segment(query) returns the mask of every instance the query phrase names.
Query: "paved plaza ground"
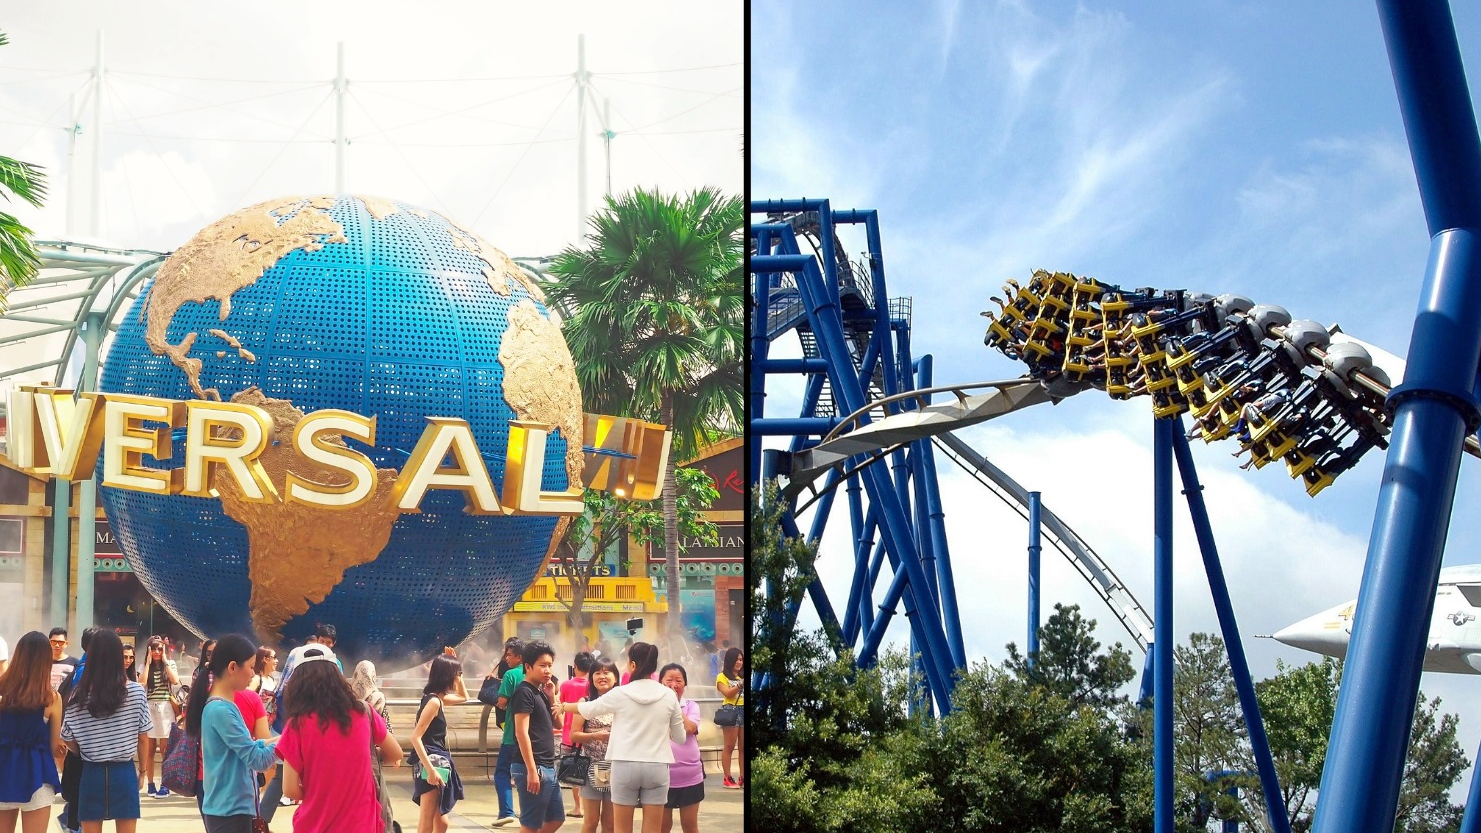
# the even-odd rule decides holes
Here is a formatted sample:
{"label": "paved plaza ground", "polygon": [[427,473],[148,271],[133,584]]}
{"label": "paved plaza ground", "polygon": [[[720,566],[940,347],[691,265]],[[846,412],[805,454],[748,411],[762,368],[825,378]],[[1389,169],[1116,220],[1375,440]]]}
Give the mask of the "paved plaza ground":
{"label": "paved plaza ground", "polygon": [[[720,775],[707,775],[705,801],[700,805],[699,826],[702,833],[740,833],[744,828],[744,790],[724,790]],[[193,798],[173,796],[165,799],[141,798],[142,818],[138,827],[140,833],[200,833],[203,829]],[[449,820],[449,829],[455,831],[486,830],[518,831],[517,825],[491,829],[491,824],[497,816],[497,798],[492,784],[481,778],[470,778],[465,781],[465,799],[457,804]],[[417,807],[411,801],[410,767],[387,771],[388,788],[393,796],[395,816],[405,833],[417,830]],[[292,808],[280,808],[272,824],[273,833],[292,833]],[[577,831],[581,830],[581,820],[568,818],[561,831]],[[55,815],[61,815],[62,804],[55,805]],[[571,808],[568,789],[566,792],[568,813]],[[677,811],[673,830],[678,831]],[[53,823],[48,832],[60,829]]]}

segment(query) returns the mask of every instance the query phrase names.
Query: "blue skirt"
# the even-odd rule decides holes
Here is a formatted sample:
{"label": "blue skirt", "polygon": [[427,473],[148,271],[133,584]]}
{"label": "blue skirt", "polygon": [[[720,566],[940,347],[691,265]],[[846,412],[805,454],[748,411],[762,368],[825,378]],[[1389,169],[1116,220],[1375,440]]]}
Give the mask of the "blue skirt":
{"label": "blue skirt", "polygon": [[78,804],[78,820],[83,821],[99,821],[107,819],[136,819],[140,817],[140,807],[137,778],[138,774],[133,761],[109,762],[94,762],[84,761]]}

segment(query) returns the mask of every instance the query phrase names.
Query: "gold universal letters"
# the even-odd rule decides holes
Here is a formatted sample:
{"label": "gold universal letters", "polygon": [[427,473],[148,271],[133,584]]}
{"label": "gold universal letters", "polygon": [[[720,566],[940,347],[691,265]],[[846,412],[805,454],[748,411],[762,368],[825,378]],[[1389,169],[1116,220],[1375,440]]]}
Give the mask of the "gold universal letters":
{"label": "gold universal letters", "polygon": [[[352,508],[373,499],[378,476],[372,459],[340,440],[347,437],[374,446],[377,419],[334,408],[305,415],[288,438],[275,437],[273,418],[262,408],[249,404],[201,400],[179,401],[153,397],[87,392],[74,398],[74,391],[46,385],[22,385],[10,391],[8,448],[14,464],[38,476],[73,478],[90,474],[103,454],[103,486],[160,494],[218,497],[210,485],[219,470],[234,480],[244,499],[257,503],[296,502],[332,509]],[[582,482],[559,492],[541,489],[545,451],[553,424],[521,420],[510,421],[502,497],[492,480],[467,420],[432,416],[388,498],[396,512],[414,512],[429,489],[452,489],[465,493],[467,512],[478,514],[574,515],[583,512],[583,489],[606,490],[623,499],[650,500],[659,496],[672,436],[663,426],[628,418],[586,414],[584,430],[589,443]],[[287,441],[309,461],[345,476],[324,484],[289,471],[281,496],[259,461],[262,453],[277,441]],[[172,429],[187,431],[183,467],[172,469],[145,467],[143,457],[167,460],[172,456]]]}

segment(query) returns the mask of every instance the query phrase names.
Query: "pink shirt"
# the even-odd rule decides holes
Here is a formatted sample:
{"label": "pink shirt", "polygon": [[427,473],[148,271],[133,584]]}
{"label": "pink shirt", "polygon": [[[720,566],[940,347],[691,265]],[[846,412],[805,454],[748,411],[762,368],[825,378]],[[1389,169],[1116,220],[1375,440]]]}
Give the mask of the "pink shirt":
{"label": "pink shirt", "polygon": [[[572,678],[561,683],[559,690],[559,698],[562,703],[574,703],[587,696],[588,690],[588,678]],[[569,746],[572,742],[571,735],[575,714],[567,712],[564,716],[562,735],[562,743]]]}
{"label": "pink shirt", "polygon": [[[704,782],[704,772],[700,757],[700,751],[697,734],[688,733],[683,744],[670,742],[675,762],[670,765],[670,787],[677,788],[692,786]],[[700,721],[700,710],[698,704],[691,700],[685,699],[680,702],[680,708],[683,716],[698,725]]]}
{"label": "pink shirt", "polygon": [[363,831],[379,829],[381,816],[370,756],[372,737],[377,745],[384,739],[387,729],[380,716],[371,712],[369,724],[363,711],[351,713],[351,728],[347,735],[333,720],[324,721],[317,715],[302,717],[291,721],[285,727],[276,747],[278,756],[300,774],[304,798],[292,817],[293,829],[299,833],[315,833],[346,830]]}
{"label": "pink shirt", "polygon": [[[244,689],[234,694],[234,702],[243,717],[249,735],[255,738],[255,725],[258,718],[266,718],[266,712],[258,693],[248,689]],[[198,774],[199,779],[204,780],[204,768],[202,759]]]}

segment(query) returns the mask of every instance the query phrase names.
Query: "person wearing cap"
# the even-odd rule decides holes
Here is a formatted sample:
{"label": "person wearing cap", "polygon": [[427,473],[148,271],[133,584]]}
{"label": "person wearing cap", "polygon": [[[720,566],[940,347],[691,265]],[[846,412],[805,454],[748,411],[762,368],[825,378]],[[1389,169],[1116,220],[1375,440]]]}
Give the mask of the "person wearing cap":
{"label": "person wearing cap", "polygon": [[[343,665],[332,650],[337,640],[337,630],[333,624],[318,623],[313,634],[306,639],[304,644],[293,649],[282,663],[282,668],[275,693],[277,702],[271,725],[273,731],[280,734],[284,728],[287,709],[285,695],[288,682],[296,664],[302,660],[309,650],[318,650],[333,660],[343,674]],[[282,768],[279,764],[273,772],[262,797],[262,816],[265,821],[271,822],[279,806],[290,806],[292,801],[283,797],[283,777]]]}

